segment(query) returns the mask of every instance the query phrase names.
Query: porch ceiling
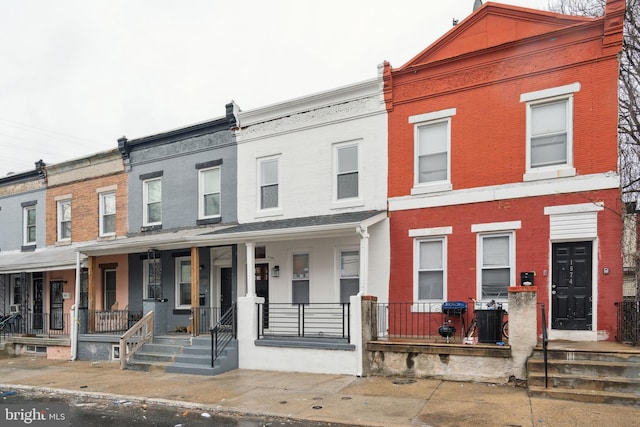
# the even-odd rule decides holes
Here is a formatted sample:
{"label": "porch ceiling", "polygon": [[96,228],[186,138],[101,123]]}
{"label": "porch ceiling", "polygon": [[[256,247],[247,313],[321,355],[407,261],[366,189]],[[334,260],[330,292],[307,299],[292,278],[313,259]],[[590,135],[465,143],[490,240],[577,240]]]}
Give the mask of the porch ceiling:
{"label": "porch ceiling", "polygon": [[[40,249],[30,252],[25,252],[0,254],[0,274],[9,274],[27,272],[25,273],[34,272],[75,269],[77,260],[76,246],[69,246],[65,247],[51,247]],[[81,256],[81,260],[87,257]]]}

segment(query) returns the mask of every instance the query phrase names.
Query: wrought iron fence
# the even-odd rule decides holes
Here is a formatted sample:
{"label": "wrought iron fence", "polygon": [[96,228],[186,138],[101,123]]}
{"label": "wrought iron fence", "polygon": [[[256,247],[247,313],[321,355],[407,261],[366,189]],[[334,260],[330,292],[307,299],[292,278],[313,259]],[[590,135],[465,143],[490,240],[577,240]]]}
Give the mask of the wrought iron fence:
{"label": "wrought iron fence", "polygon": [[[438,330],[443,324],[445,320],[445,315],[442,311],[442,303],[395,302],[388,303],[378,303],[377,307],[378,329],[378,337],[390,339],[433,339],[440,338]],[[455,322],[460,316],[450,316],[449,319]],[[454,327],[463,327],[459,324]]]}
{"label": "wrought iron fence", "polygon": [[17,316],[9,323],[4,326],[2,333],[4,339],[12,335],[23,335],[46,336],[69,335],[70,327],[70,313],[28,313],[25,316],[21,315]]}
{"label": "wrought iron fence", "polygon": [[627,343],[634,345],[640,345],[640,302],[636,301],[625,301],[615,303],[617,314],[617,326],[616,341]]}
{"label": "wrought iron fence", "polygon": [[259,303],[258,308],[258,339],[268,336],[283,337],[328,338],[343,339],[350,343],[350,303],[317,303],[303,304],[281,303]]}

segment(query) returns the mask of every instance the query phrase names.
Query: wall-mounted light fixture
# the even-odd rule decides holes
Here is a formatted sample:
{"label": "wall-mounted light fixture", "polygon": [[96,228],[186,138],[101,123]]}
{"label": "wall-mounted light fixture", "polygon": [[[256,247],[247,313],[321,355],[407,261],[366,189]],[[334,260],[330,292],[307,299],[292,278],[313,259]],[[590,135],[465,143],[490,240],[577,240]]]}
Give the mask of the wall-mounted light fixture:
{"label": "wall-mounted light fixture", "polygon": [[278,265],[275,265],[272,269],[272,277],[279,277],[280,271],[280,269]]}

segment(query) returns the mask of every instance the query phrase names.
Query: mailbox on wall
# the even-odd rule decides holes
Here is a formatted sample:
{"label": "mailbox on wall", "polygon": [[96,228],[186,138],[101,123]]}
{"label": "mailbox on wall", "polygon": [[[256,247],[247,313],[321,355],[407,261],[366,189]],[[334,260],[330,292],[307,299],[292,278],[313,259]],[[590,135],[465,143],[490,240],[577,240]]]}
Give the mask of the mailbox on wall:
{"label": "mailbox on wall", "polygon": [[535,272],[521,272],[520,277],[520,285],[523,286],[533,286],[534,284],[534,280]]}

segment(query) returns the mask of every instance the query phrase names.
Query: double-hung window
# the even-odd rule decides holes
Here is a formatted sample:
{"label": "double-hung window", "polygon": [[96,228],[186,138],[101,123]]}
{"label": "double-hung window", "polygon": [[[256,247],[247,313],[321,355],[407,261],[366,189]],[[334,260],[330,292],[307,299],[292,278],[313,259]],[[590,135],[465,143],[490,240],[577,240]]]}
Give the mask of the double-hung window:
{"label": "double-hung window", "polygon": [[26,205],[26,203],[23,207],[23,246],[32,246],[36,244],[36,208],[35,204]]}
{"label": "double-hung window", "polygon": [[299,253],[292,256],[293,271],[292,284],[292,304],[309,304],[310,300],[309,289],[310,278],[309,271],[309,253]]}
{"label": "double-hung window", "polygon": [[580,90],[580,83],[574,83],[569,85],[528,93],[521,95],[520,102],[526,102],[526,120],[527,124],[526,135],[526,172],[523,180],[547,179],[556,177],[572,176],[576,173],[573,164],[573,95]]}
{"label": "double-hung window", "polygon": [[220,166],[211,168],[199,170],[199,219],[208,219],[218,217],[221,215],[220,205],[221,199],[220,172]]}
{"label": "double-hung window", "polygon": [[115,235],[116,217],[116,196],[115,192],[109,192],[105,193],[100,193],[99,198],[99,215],[100,219],[99,230],[100,236],[111,236]]}
{"label": "double-hung window", "polygon": [[512,222],[477,224],[471,225],[471,231],[477,234],[477,298],[483,301],[498,300],[503,302],[507,300],[509,287],[515,284],[515,230],[521,229],[521,221],[510,221]]}
{"label": "double-hung window", "polygon": [[57,223],[58,241],[71,241],[71,199],[67,199],[65,200],[61,200],[57,202]]}
{"label": "double-hung window", "polygon": [[418,301],[444,300],[446,292],[446,241],[444,237],[433,237],[435,238],[419,239],[415,240],[415,246],[417,268],[416,287],[415,291]]}
{"label": "double-hung window", "polygon": [[349,303],[351,296],[356,295],[359,291],[360,280],[359,279],[360,262],[359,251],[357,250],[340,250],[340,303]]}
{"label": "double-hung window", "polygon": [[191,261],[189,257],[176,258],[176,308],[191,308]]}
{"label": "double-hung window", "polygon": [[456,113],[456,108],[448,109],[409,117],[409,123],[414,124],[414,187],[411,194],[416,194],[435,191],[451,190],[451,119]]}
{"label": "double-hung window", "polygon": [[143,225],[145,226],[160,225],[162,221],[162,183],[161,178],[143,180],[143,201],[144,205],[143,220]]}
{"label": "double-hung window", "polygon": [[336,171],[335,192],[337,200],[359,198],[359,149],[358,144],[348,143],[346,144],[339,144],[335,146],[335,163]]}
{"label": "double-hung window", "polygon": [[279,158],[269,158],[259,160],[259,202],[260,210],[274,209],[279,207]]}

